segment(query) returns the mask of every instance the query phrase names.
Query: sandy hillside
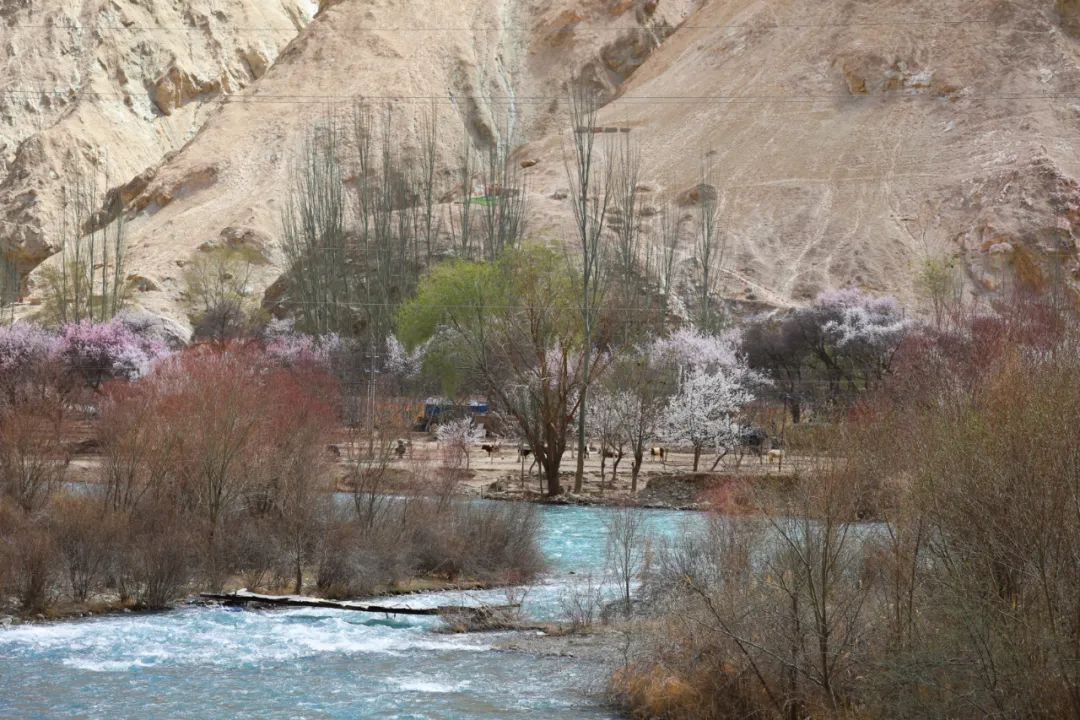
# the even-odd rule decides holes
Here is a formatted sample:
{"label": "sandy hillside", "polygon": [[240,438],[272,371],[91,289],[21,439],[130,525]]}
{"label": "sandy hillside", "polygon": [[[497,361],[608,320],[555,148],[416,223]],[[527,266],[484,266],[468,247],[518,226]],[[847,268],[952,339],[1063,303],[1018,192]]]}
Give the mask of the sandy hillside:
{"label": "sandy hillside", "polygon": [[[534,235],[557,242],[569,233],[562,150],[568,125],[564,101],[569,81],[584,79],[610,99],[600,122],[629,128],[644,155],[643,197],[650,208],[697,185],[706,163],[729,245],[725,292],[782,306],[804,301],[825,285],[856,285],[913,299],[912,276],[927,257],[958,257],[972,288],[994,292],[1015,267],[1056,252],[1073,273],[1080,197],[1078,186],[1080,15],[1072,0],[820,0],[810,5],[783,0],[465,0],[448,4],[416,0],[345,0],[323,3],[317,14],[304,2],[171,3],[149,0],[139,5],[87,2],[68,11],[39,11],[17,2],[0,11],[8,88],[26,92],[42,85],[66,89],[66,94],[0,94],[0,248],[26,268],[49,253],[49,227],[72,156],[107,158],[113,186],[122,186],[131,248],[127,269],[138,281],[135,303],[183,320],[182,267],[202,247],[238,239],[259,246],[270,262],[255,281],[265,288],[279,272],[276,236],[291,163],[309,129],[330,115],[346,119],[355,96],[393,110],[393,132],[404,152],[416,147],[419,119],[435,98],[443,159],[457,157],[465,131],[481,144],[509,130],[525,144],[518,157],[538,161],[528,171]],[[96,22],[127,30],[98,28],[75,43],[73,31],[35,26]]]}

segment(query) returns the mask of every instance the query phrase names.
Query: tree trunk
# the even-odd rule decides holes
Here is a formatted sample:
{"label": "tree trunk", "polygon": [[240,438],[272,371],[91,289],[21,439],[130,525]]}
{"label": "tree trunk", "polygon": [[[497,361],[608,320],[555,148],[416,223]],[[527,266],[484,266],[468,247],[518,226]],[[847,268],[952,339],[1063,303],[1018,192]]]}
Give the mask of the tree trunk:
{"label": "tree trunk", "polygon": [[541,465],[542,470],[547,482],[547,495],[550,497],[560,495],[562,491],[559,474],[560,466],[559,460],[553,456],[553,453],[549,450],[550,455],[545,456]]}
{"label": "tree trunk", "polygon": [[799,399],[795,397],[791,397],[788,404],[789,404],[793,424],[799,424],[801,417],[801,403]]}
{"label": "tree trunk", "polygon": [[632,468],[631,485],[631,493],[636,494],[638,487],[638,476],[643,463],[643,449],[637,449],[634,453]]}
{"label": "tree trunk", "polygon": [[798,598],[797,594],[791,594],[791,610],[794,627],[790,639],[790,662],[788,670],[788,696],[787,700],[788,720],[799,720],[801,707],[799,700],[799,692],[798,663],[799,647]]}
{"label": "tree trunk", "polygon": [[693,465],[693,472],[698,472],[699,462],[702,450],[699,446],[694,448]]}
{"label": "tree trunk", "polygon": [[[582,389],[582,393],[581,404],[579,410],[577,434],[577,457],[574,486],[574,493],[581,493],[582,489],[584,472],[584,462],[587,449],[586,444],[586,412],[585,408],[587,399],[587,384]],[[586,351],[584,360],[585,366],[586,378],[588,371],[588,354]]]}
{"label": "tree trunk", "polygon": [[[584,311],[583,315],[585,335],[582,362],[584,375],[579,408],[577,434],[578,451],[574,484],[574,491],[577,495],[582,492],[585,456],[587,451],[586,432],[586,409],[588,398],[590,365],[591,359],[592,325],[588,307],[589,278],[586,264],[586,273],[583,284],[583,291]],[[601,477],[601,488],[604,481]]]}

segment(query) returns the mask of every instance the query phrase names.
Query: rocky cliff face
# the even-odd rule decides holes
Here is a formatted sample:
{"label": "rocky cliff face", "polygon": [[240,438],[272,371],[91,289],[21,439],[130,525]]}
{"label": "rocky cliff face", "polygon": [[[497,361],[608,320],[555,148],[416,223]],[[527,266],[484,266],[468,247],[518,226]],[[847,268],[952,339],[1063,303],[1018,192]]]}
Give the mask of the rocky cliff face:
{"label": "rocky cliff face", "polygon": [[[1028,258],[1058,258],[1068,276],[1076,273],[1080,100],[1080,46],[1075,35],[1077,4],[1070,2],[836,0],[808,5],[771,0],[709,2],[646,61],[602,114],[611,122],[626,122],[644,143],[649,175],[676,188],[686,186],[707,155],[721,199],[721,218],[732,248],[728,292],[735,296],[755,293],[748,276],[791,301],[805,300],[824,285],[855,285],[894,293],[912,301],[912,275],[927,257],[957,257],[973,290],[997,292]],[[1046,265],[1023,281],[1048,281]],[[661,102],[646,98],[678,94],[686,99]]]}
{"label": "rocky cliff face", "polygon": [[308,0],[242,0],[235,2],[103,2],[97,1],[41,3],[18,0],[0,3],[0,172],[0,248],[25,271],[55,251],[53,236],[65,185],[72,183],[77,166],[115,187],[128,183],[194,138],[219,97],[240,91],[259,79],[276,60],[280,51],[302,31],[318,8]]}
{"label": "rocky cliff face", "polygon": [[480,144],[512,132],[528,161],[534,236],[556,240],[570,233],[563,153],[568,128],[564,100],[570,81],[586,82],[608,100],[600,122],[628,128],[644,152],[643,195],[647,207],[706,183],[719,199],[720,219],[729,247],[723,291],[733,297],[782,304],[803,302],[824,285],[856,285],[913,299],[912,276],[926,258],[956,257],[972,289],[995,293],[1018,262],[1029,268],[1053,255],[1070,275],[1075,269],[1080,200],[1076,146],[1080,140],[1080,10],[1072,0],[910,0],[823,0],[810,4],[776,0],[388,0],[187,2],[144,0],[138,3],[84,2],[68,10],[40,11],[23,2],[0,3],[0,49],[6,64],[0,102],[0,249],[27,270],[54,250],[50,224],[61,201],[64,181],[78,161],[107,171],[126,212],[130,242],[129,271],[140,279],[134,302],[156,312],[183,318],[181,267],[202,247],[239,238],[258,246],[270,262],[255,280],[264,288],[274,280],[280,260],[274,245],[291,162],[309,128],[329,114],[346,115],[355,96],[393,106],[392,131],[405,152],[417,145],[423,112],[434,101],[441,127],[440,155],[448,164],[459,152],[464,132]]}

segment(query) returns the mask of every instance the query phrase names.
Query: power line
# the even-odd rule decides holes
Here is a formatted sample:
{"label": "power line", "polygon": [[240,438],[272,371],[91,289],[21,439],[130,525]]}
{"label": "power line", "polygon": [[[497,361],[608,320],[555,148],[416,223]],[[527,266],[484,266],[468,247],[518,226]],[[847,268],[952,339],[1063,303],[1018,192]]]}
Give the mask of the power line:
{"label": "power line", "polygon": [[[623,95],[613,98],[610,104],[621,103],[650,105],[681,104],[715,105],[794,103],[811,103],[825,101],[903,101],[928,100],[954,104],[963,101],[1003,101],[1080,100],[1080,90],[1066,93],[959,93],[939,94],[915,91],[921,87],[904,92],[888,92],[879,94],[825,93],[810,95]],[[467,94],[425,95],[380,95],[328,93],[324,94],[265,94],[248,95],[234,94],[222,94],[210,100],[192,100],[190,104],[212,104],[217,102],[239,104],[269,104],[326,105],[336,101],[362,101],[402,102],[411,101],[455,103],[462,100],[482,100],[495,104],[538,104],[565,99],[565,95],[528,95],[524,96]],[[91,91],[74,88],[63,90],[9,88],[0,90],[0,95],[19,96],[51,95],[76,97],[81,96],[112,98],[129,98],[135,93]]]}
{"label": "power line", "polygon": [[[793,178],[780,178],[751,183],[729,184],[717,185],[716,189],[720,191],[743,190],[755,190],[779,186],[836,185],[848,183],[864,184],[873,182],[878,183],[895,182],[899,179],[920,177],[929,178],[939,177],[939,173],[931,172],[894,173],[886,175],[855,175],[847,177]],[[38,230],[46,229],[46,223],[13,222],[0,218],[0,224],[21,228],[23,227]],[[323,249],[340,251],[356,249],[352,245],[342,247],[326,247]],[[681,208],[690,212],[693,207]],[[438,203],[438,207],[443,207],[446,203]],[[781,239],[787,239],[783,236],[777,236]],[[141,246],[131,246],[134,249]]]}
{"label": "power line", "polygon": [[[430,309],[450,309],[487,311],[504,311],[538,309],[549,310],[549,306],[521,304],[455,304],[433,303],[429,304],[405,302],[342,302],[320,301],[283,301],[279,304],[288,307],[302,306],[307,307],[316,306],[355,310],[374,308],[385,309],[397,309],[407,304],[411,307]],[[657,305],[613,305],[603,307],[604,311],[627,312],[631,311],[654,316],[664,309]],[[645,325],[654,323],[656,318],[624,317],[607,318],[607,324],[622,325]],[[88,367],[97,367],[96,363]]]}
{"label": "power line", "polygon": [[[817,22],[783,23],[773,22],[710,24],[665,24],[653,26],[606,24],[592,25],[583,20],[565,24],[563,28],[584,28],[591,32],[648,32],[690,30],[706,31],[725,30],[762,30],[846,28],[913,27],[952,27],[970,25],[993,25],[997,28],[1019,30],[1014,26],[999,24],[988,18],[926,18],[922,19],[910,19],[845,22]],[[4,25],[8,28],[81,31],[110,30],[133,32],[147,32],[206,31],[209,25],[149,26],[97,23],[82,24],[70,23],[15,23]],[[541,22],[530,28],[513,24],[494,23],[466,26],[393,26],[373,25],[348,28],[350,32],[436,33],[460,33],[515,29],[547,29]],[[228,26],[230,30],[246,32],[300,32],[307,25],[299,27],[293,26]],[[1029,32],[1053,32],[1049,29]],[[557,33],[561,28],[553,28]]]}
{"label": "power line", "polygon": [[[333,307],[349,309],[382,308],[398,308],[405,304],[415,307],[429,309],[490,310],[523,310],[541,307],[540,305],[518,304],[509,304],[463,303],[457,304],[435,303],[427,304],[423,303],[377,302],[336,302],[315,300],[317,301],[283,301],[282,304],[288,306],[312,306]],[[622,310],[659,311],[659,308],[654,308],[647,306],[605,306],[605,309],[618,311]],[[616,322],[622,321],[616,318]]]}
{"label": "power line", "polygon": [[[206,31],[210,26],[189,25],[175,26],[144,26],[117,24],[101,24],[97,23],[85,24],[53,23],[16,23],[3,26],[7,28],[82,31],[113,30],[139,32]],[[235,27],[230,25],[228,29],[236,31],[253,32],[297,32],[307,26],[257,27],[249,27],[239,26]]]}

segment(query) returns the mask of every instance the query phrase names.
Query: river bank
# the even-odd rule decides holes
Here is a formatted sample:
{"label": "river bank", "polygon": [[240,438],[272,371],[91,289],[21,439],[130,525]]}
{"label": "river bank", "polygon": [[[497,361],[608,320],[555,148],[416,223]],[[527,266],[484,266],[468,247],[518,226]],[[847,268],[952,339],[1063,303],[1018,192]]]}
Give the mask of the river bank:
{"label": "river bank", "polygon": [[[730,514],[767,511],[778,507],[799,479],[811,476],[820,464],[820,458],[808,455],[784,457],[781,464],[758,456],[728,456],[714,468],[712,459],[702,458],[700,471],[693,470],[693,454],[685,449],[667,448],[664,460],[647,455],[639,474],[636,492],[631,491],[630,458],[624,457],[614,469],[614,461],[592,453],[585,462],[582,490],[574,493],[573,457],[569,455],[560,479],[565,492],[552,498],[544,493],[540,473],[530,457],[521,458],[515,446],[505,446],[489,454],[478,445],[470,449],[468,466],[451,471],[442,466],[444,450],[425,433],[412,433],[406,455],[388,459],[385,466],[378,467],[380,493],[403,496],[441,494],[505,501],[523,501],[545,504],[599,506],[633,506],[651,509],[692,510],[715,510]],[[344,440],[329,446],[333,489],[349,495],[354,491],[354,458],[365,449]],[[68,482],[95,485],[101,473],[100,457],[92,445],[75,455],[66,469]]]}
{"label": "river bank", "polygon": [[[122,600],[116,597],[97,597],[81,603],[67,602],[52,605],[40,612],[22,612],[12,608],[0,613],[0,628],[23,624],[48,623],[124,614],[151,614],[168,612],[187,607],[221,604],[205,600],[197,590],[192,590],[189,595],[163,608],[140,607],[132,600]],[[384,598],[399,598],[434,593],[465,592],[494,589],[499,583],[476,580],[448,582],[444,579],[429,577],[418,577],[376,591],[376,596]],[[237,582],[226,584],[224,592],[247,590]]]}
{"label": "river bank", "polygon": [[793,474],[751,475],[735,472],[712,473],[671,473],[649,477],[638,494],[620,490],[601,492],[587,487],[583,493],[566,492],[554,497],[514,487],[512,483],[497,481],[481,490],[480,497],[491,500],[532,502],[549,505],[615,507],[686,511],[716,511],[728,514],[746,514],[765,513],[779,509],[782,502],[790,497],[800,479]]}
{"label": "river bank", "polygon": [[[0,695],[0,716],[51,718],[93,713],[117,718],[144,717],[151,706],[155,715],[214,719],[235,714],[276,719],[304,715],[331,718],[371,718],[452,717],[464,720],[610,720],[618,716],[604,702],[609,652],[586,650],[599,640],[589,637],[549,640],[537,630],[455,634],[436,632],[442,623],[438,618],[363,616],[339,611],[297,608],[247,611],[217,606],[184,605],[168,612],[111,614],[51,623],[30,623],[0,630],[0,671],[10,692]],[[529,586],[409,594],[408,605],[502,604],[510,597],[522,603],[524,616],[538,623],[558,624],[566,617],[565,600],[588,575],[600,576],[604,568],[608,509],[541,505],[540,543],[549,570]],[[646,516],[656,537],[674,537],[696,514],[651,510]]]}

